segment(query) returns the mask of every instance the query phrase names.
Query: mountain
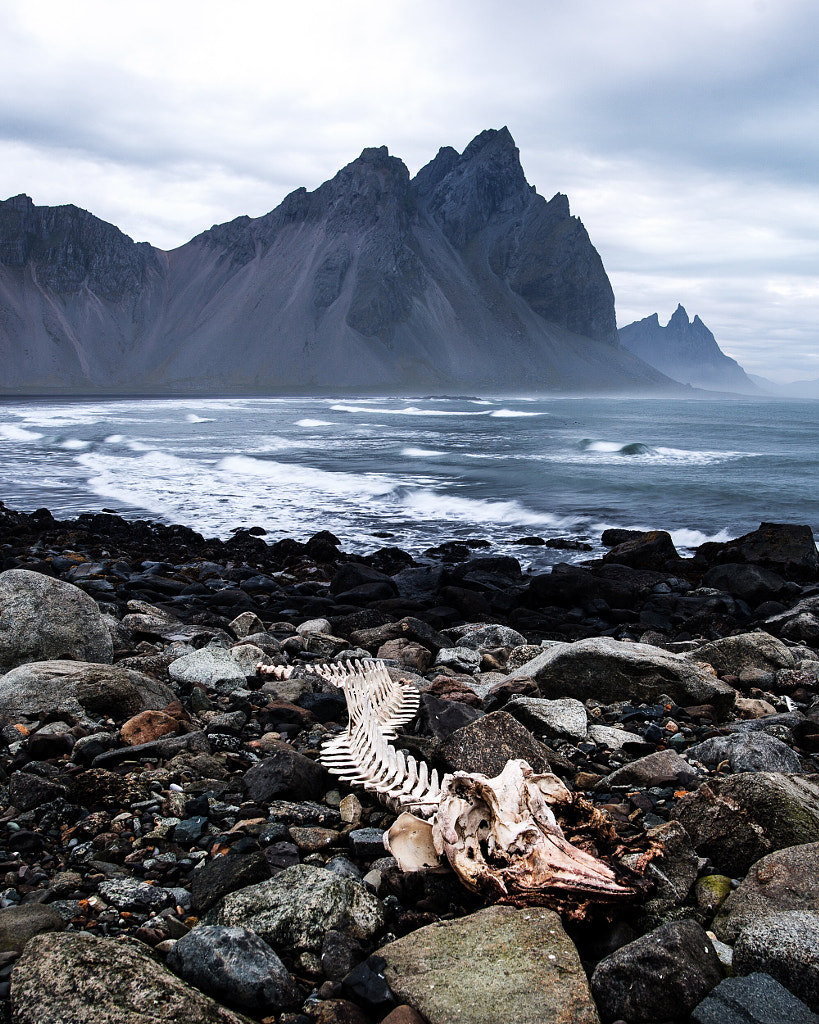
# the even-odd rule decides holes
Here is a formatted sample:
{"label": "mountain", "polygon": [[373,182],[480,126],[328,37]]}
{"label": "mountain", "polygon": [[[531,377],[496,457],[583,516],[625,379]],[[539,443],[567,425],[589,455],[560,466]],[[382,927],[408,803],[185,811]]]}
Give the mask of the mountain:
{"label": "mountain", "polygon": [[712,333],[697,315],[690,321],[683,305],[679,304],[666,326],[661,327],[657,313],[621,328],[618,333],[622,346],[676,381],[699,388],[757,394],[759,389],[736,361],[722,352]]}
{"label": "mountain", "polygon": [[775,382],[760,376],[748,374],[752,381],[766,394],[778,397],[800,399],[819,399],[819,378],[815,379],[801,380],[785,383]]}
{"label": "mountain", "polygon": [[513,139],[506,128],[481,132],[460,155],[447,146],[412,179],[405,165],[382,148],[370,148],[313,192],[300,187],[268,214],[215,226],[168,253],[131,239],[114,227],[73,206],[38,207],[25,195],[0,203],[0,386],[7,392],[232,392],[281,393],[332,390],[408,391],[446,387],[527,391],[672,388],[665,377],[623,349],[618,342],[612,290],[597,251],[563,194],[546,201],[526,180]]}

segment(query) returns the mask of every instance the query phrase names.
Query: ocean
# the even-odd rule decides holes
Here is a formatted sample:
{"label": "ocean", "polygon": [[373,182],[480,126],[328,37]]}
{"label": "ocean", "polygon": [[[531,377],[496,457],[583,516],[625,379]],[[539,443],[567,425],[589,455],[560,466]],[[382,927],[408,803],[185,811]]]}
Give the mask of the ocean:
{"label": "ocean", "polygon": [[[187,524],[207,536],[227,537],[234,528],[261,526],[271,542],[286,536],[302,540],[325,528],[338,536],[344,550],[362,553],[396,545],[415,554],[448,540],[487,540],[495,552],[512,553],[532,569],[600,554],[600,534],[608,527],[669,530],[682,554],[708,539],[726,540],[756,528],[762,520],[808,524],[819,534],[819,403],[775,400],[694,400],[614,398],[253,398],[209,399],[0,399],[0,498],[11,508],[29,511],[45,505],[60,519],[108,508],[126,517]],[[516,539],[532,535],[591,543],[593,553],[514,545]]]}

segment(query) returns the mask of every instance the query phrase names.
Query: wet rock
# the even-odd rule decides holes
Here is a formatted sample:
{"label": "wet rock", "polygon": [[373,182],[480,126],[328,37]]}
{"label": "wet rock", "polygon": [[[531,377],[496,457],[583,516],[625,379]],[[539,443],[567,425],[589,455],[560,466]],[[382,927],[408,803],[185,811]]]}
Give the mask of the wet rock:
{"label": "wet rock", "polygon": [[774,600],[786,591],[787,585],[782,576],[760,566],[745,564],[728,563],[712,567],[702,578],[702,586],[725,591],[754,607],[766,601]]}
{"label": "wet rock", "polygon": [[726,899],[713,923],[713,929],[718,938],[730,944],[748,927],[774,914],[791,911],[819,912],[819,843],[811,843],[778,850],[762,858],[753,864],[738,888]]}
{"label": "wet rock", "polygon": [[767,974],[756,973],[743,977],[726,978],[691,1012],[691,1019],[697,1024],[786,1024],[819,1024],[819,1018],[798,998]]}
{"label": "wet rock", "polygon": [[688,655],[690,660],[709,664],[721,675],[730,673],[742,679],[744,673],[752,670],[770,672],[793,667],[795,663],[792,650],[780,640],[768,633],[760,631],[729,636],[704,644]]}
{"label": "wet rock", "polygon": [[734,947],[733,966],[737,976],[759,972],[769,974],[815,1011],[819,1010],[819,959],[816,954],[819,949],[819,913],[804,911],[784,911],[753,921],[741,931]]}
{"label": "wet rock", "polygon": [[733,706],[736,690],[715,678],[712,673],[681,655],[676,655],[651,645],[616,641],[609,637],[599,637],[566,644],[555,644],[510,674],[507,679],[530,677],[537,681],[542,696],[553,699],[570,696],[583,701],[591,699],[606,703],[628,700],[653,703],[661,696],[669,696],[683,707],[696,704],[711,704],[724,716]]}
{"label": "wet rock", "polygon": [[265,880],[271,875],[263,853],[255,851],[243,855],[232,853],[208,861],[203,868],[196,872],[190,884],[190,889],[193,908],[199,913],[206,911],[227,894]]}
{"label": "wet rock", "polygon": [[497,711],[459,729],[442,742],[438,748],[438,755],[451,771],[479,772],[491,778],[500,775],[508,760],[519,759],[526,760],[536,773],[551,771],[550,764],[561,759],[536,739],[531,732],[505,711]]}
{"label": "wet rock", "polygon": [[696,560],[707,564],[746,563],[760,565],[780,574],[790,580],[814,580],[819,570],[819,559],[811,528],[807,526],[787,524],[762,523],[759,529],[736,539],[722,543],[708,542],[697,549]]}
{"label": "wet rock", "polygon": [[665,787],[671,785],[685,786],[701,772],[683,757],[670,749],[655,752],[623,766],[604,778],[597,788],[605,790],[617,786]]}
{"label": "wet rock", "polygon": [[703,876],[697,879],[694,888],[694,895],[697,905],[710,914],[714,913],[721,905],[732,891],[731,879],[724,875],[713,874]]}
{"label": "wet rock", "polygon": [[175,1024],[249,1024],[248,1019],[224,1008],[174,975],[156,960],[143,943],[129,937],[112,940],[97,938],[86,933],[74,934],[63,933],[37,936],[30,941],[12,973],[11,987],[15,1024],[41,1024],[45,1021],[69,1021],[73,1024],[142,1024],[151,1018],[158,1020],[153,1008],[160,1008],[161,1021]]}
{"label": "wet rock", "polygon": [[702,927],[691,919],[666,924],[615,951],[599,963],[591,978],[591,989],[604,1020],[627,1019],[631,1024],[682,1019],[722,980],[723,973],[716,951]]}
{"label": "wet rock", "polygon": [[168,966],[186,981],[222,1002],[249,1011],[265,1011],[266,1015],[292,1005],[298,1000],[299,994],[294,982],[276,953],[252,931],[242,927],[202,926],[193,929],[177,941],[167,958]]}
{"label": "wet rock", "polygon": [[432,665],[432,653],[420,644],[403,638],[389,640],[379,648],[376,656],[381,659],[392,660],[396,661],[399,666],[404,666],[422,674]]}
{"label": "wet rock", "polygon": [[301,754],[288,744],[280,740],[269,751],[269,756],[249,769],[244,775],[244,783],[247,795],[250,800],[260,803],[266,802],[275,797],[295,796],[300,797],[315,798],[322,795],[326,787],[327,776],[321,765]]}
{"label": "wet rock", "polygon": [[275,948],[291,948],[319,952],[326,935],[330,930],[341,931],[365,942],[372,938],[384,927],[385,917],[382,905],[362,884],[311,865],[301,864],[289,868],[269,880],[229,894],[210,910],[203,923],[248,927]]}
{"label": "wet rock", "polygon": [[710,858],[716,869],[733,877],[743,877],[755,861],[775,850],[819,841],[819,781],[814,777],[763,772],[741,774],[703,784],[696,793],[682,798],[670,815],[684,826],[699,854]]}
{"label": "wet rock", "polygon": [[689,757],[710,767],[714,767],[727,760],[732,772],[739,773],[762,771],[771,772],[799,773],[803,770],[800,758],[786,743],[761,731],[754,732],[739,732],[711,738],[688,748],[687,753]]}
{"label": "wet rock", "polygon": [[21,811],[27,811],[52,801],[60,797],[66,797],[69,792],[69,785],[67,781],[59,778],[52,779],[46,778],[23,771],[13,773],[9,781],[9,799],[12,805]]}
{"label": "wet rock", "polygon": [[385,849],[383,841],[384,830],[375,828],[365,828],[351,831],[348,835],[348,839],[352,855],[366,861],[385,856]]}
{"label": "wet rock", "polygon": [[262,622],[254,612],[246,611],[239,615],[230,622],[230,627],[238,638],[245,638],[254,634],[263,633],[265,628]]}
{"label": "wet rock", "polygon": [[504,710],[512,715],[533,732],[543,734],[550,738],[562,738],[577,741],[585,740],[587,733],[587,715],[585,706],[579,701],[569,698],[558,700],[550,700],[520,696],[514,696],[504,705]]}
{"label": "wet rock", "polygon": [[664,531],[648,531],[632,536],[611,548],[604,556],[604,563],[613,562],[637,569],[648,569],[663,570],[669,562],[675,563],[681,560],[670,535]]}
{"label": "wet rock", "polygon": [[65,925],[59,914],[49,906],[34,903],[0,909],[0,952],[21,951],[29,940],[36,935],[47,932],[62,931]]}
{"label": "wet rock", "polygon": [[499,1018],[521,1024],[598,1024],[599,1020],[579,958],[556,913],[542,908],[517,909],[506,906],[493,906],[459,919],[428,925],[378,949],[385,962],[384,974],[395,996],[415,1009],[430,1024],[496,1024]]}
{"label": "wet rock", "polygon": [[99,887],[100,896],[108,903],[120,910],[128,911],[149,910],[158,910],[171,905],[176,901],[171,891],[161,887],[148,884],[137,879],[124,877],[103,882]]}
{"label": "wet rock", "polygon": [[[649,897],[639,908],[640,919],[651,927],[661,924],[663,916],[684,903],[699,873],[699,859],[685,830],[676,822],[668,822],[646,831],[648,838],[662,845],[663,854],[651,862],[644,871],[644,879],[652,885]],[[630,867],[630,861],[626,857],[625,864]]]}
{"label": "wet rock", "polygon": [[0,671],[31,662],[73,659],[82,662],[111,664],[113,658],[113,646],[110,633],[95,601],[76,586],[40,573],[22,569],[12,569],[0,574]]}
{"label": "wet rock", "polygon": [[88,715],[94,717],[109,716],[119,721],[145,710],[160,710],[174,700],[175,694],[170,688],[137,671],[111,666],[74,661],[57,660],[21,665],[0,677],[0,713],[14,720],[21,717],[44,718],[51,714],[64,712],[81,717]]}
{"label": "wet rock", "polygon": [[379,956],[373,956],[354,968],[343,980],[343,991],[351,998],[368,1009],[380,1013],[395,1006],[395,998],[387,983],[383,971],[386,962]]}

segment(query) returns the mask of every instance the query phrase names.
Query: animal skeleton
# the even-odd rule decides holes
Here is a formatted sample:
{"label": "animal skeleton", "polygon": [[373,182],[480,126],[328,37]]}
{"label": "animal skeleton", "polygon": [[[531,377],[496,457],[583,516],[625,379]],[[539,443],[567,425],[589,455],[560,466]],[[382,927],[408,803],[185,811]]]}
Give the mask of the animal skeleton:
{"label": "animal skeleton", "polygon": [[444,856],[466,886],[509,902],[546,904],[578,915],[592,901],[608,902],[634,898],[640,885],[625,884],[607,864],[568,843],[551,807],[572,805],[573,797],[563,783],[552,773],[536,774],[524,760],[509,761],[501,774],[492,780],[479,773],[457,772],[439,779],[436,771],[391,746],[398,727],[411,721],[419,706],[420,694],[409,682],[393,680],[382,661],[347,662],[346,667],[335,664],[314,667],[314,671],[344,691],[350,718],[345,731],[325,743],[319,759],[333,775],[373,792],[395,812],[402,812],[385,836],[385,844],[403,870],[439,867]]}

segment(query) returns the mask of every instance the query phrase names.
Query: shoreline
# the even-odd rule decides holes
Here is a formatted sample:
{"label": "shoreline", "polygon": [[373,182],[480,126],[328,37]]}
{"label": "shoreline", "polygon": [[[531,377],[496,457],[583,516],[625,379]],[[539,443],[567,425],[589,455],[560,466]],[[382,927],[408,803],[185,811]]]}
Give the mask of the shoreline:
{"label": "shoreline", "polygon": [[[416,558],[391,546],[364,557],[344,552],[331,533],[267,544],[257,530],[238,529],[228,541],[208,540],[188,528],[97,513],[58,523],[47,510],[21,514],[0,504],[0,860],[7,887],[0,892],[0,1004],[15,1024],[28,1024],[38,1011],[81,1022],[134,1011],[134,983],[202,1021],[224,1024],[438,1024],[541,1020],[546,997],[572,1010],[554,1020],[647,1019],[700,1022],[727,998],[771,999],[785,1020],[798,999],[819,1013],[819,1000],[805,980],[799,942],[783,954],[770,938],[756,941],[755,879],[762,860],[787,884],[767,897],[778,915],[810,910],[819,846],[819,562],[810,529],[769,524],[733,542],[703,544],[692,559],[680,559],[667,533],[609,531],[604,558],[527,575],[514,558],[446,542]],[[438,770],[497,775],[507,760],[524,759],[536,773],[553,772],[571,795],[571,808],[556,812],[567,837],[624,878],[640,877],[640,895],[620,905],[569,899],[558,887],[530,906],[498,905],[497,895],[468,891],[451,868],[404,873],[387,854],[381,837],[396,816],[372,794],[329,775],[319,760],[322,743],[347,724],[344,696],[314,670],[317,663],[377,657],[419,694],[419,711],[394,742]],[[477,999],[466,1017],[455,1007],[476,942],[484,951],[468,973],[481,993],[509,969],[501,957],[511,942],[520,951],[515,982],[495,1008]],[[421,964],[434,947],[440,981],[432,992]],[[723,978],[733,949],[735,978]],[[361,918],[342,909],[368,907]]]}

